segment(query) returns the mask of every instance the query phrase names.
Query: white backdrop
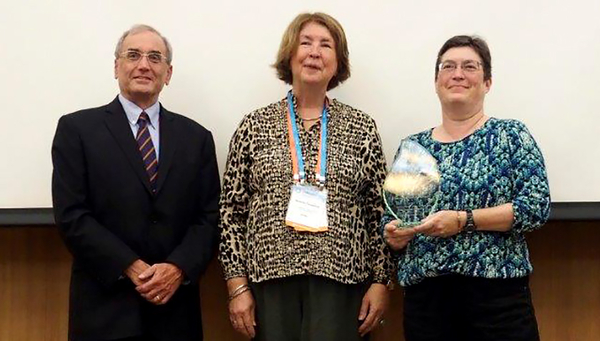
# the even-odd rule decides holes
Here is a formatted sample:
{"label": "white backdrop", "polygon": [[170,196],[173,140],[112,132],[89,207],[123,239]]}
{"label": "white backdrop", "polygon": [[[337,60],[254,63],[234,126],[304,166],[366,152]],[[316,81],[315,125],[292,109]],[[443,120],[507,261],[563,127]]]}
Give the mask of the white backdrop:
{"label": "white backdrop", "polygon": [[486,100],[486,114],[501,118],[516,118],[525,122],[541,147],[547,162],[553,201],[600,201],[600,152],[598,136],[600,128],[600,0],[591,0],[417,1],[290,1],[266,0],[240,1],[89,0],[17,1],[0,0],[0,27],[2,48],[0,52],[0,158],[0,208],[47,207],[51,205],[50,186],[51,168],[50,149],[58,118],[63,114],[108,103],[119,91],[113,76],[113,49],[120,34],[135,23],[149,23],[170,39],[174,49],[174,72],[171,85],[164,89],[160,100],[170,110],[184,114],[200,122],[213,132],[217,145],[219,165],[223,169],[230,137],[243,115],[283,97],[288,88],[277,79],[271,67],[284,29],[299,12],[322,11],[332,15],[342,23],[349,41],[352,77],[329,95],[371,114],[377,121],[389,162],[401,138],[436,125],[440,120],[439,104],[433,86],[434,64],[437,51],[448,37],[458,34],[478,34],[489,42],[493,60],[493,87]]}

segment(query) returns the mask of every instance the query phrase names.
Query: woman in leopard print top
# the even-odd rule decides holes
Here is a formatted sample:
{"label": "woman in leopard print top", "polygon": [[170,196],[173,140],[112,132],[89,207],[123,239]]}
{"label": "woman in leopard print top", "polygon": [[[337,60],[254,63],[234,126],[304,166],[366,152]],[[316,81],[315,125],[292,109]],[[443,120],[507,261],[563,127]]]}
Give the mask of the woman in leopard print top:
{"label": "woman in leopard print top", "polygon": [[[359,340],[381,321],[388,297],[386,285],[392,276],[392,266],[387,248],[377,228],[382,212],[381,188],[386,169],[380,138],[373,120],[366,114],[336,100],[327,100],[326,91],[335,87],[350,76],[347,45],[343,29],[336,20],[325,14],[300,14],[290,25],[284,35],[275,65],[280,79],[291,85],[292,112],[286,98],[250,113],[241,122],[231,140],[221,199],[221,229],[220,258],[230,295],[229,311],[233,327],[247,336],[263,340],[289,340],[301,339]],[[306,172],[306,183],[318,186],[314,171],[317,164],[322,127],[321,116],[324,105],[327,110],[326,206],[328,230],[324,232],[299,232],[286,224],[286,213],[294,180],[287,119],[294,113]]]}

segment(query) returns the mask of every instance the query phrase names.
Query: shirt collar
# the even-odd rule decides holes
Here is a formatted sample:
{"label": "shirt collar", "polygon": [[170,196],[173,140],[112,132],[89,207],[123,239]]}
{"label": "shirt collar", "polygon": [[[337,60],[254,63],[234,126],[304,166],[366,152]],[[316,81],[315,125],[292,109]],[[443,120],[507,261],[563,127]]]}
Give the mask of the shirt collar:
{"label": "shirt collar", "polygon": [[150,121],[150,125],[156,128],[158,123],[160,108],[160,104],[158,101],[151,106],[144,110],[126,98],[120,93],[118,97],[121,103],[126,114],[128,120],[132,125],[136,125],[140,115],[143,110],[148,114]]}
{"label": "shirt collar", "polygon": [[[331,117],[331,113],[332,105],[337,100],[335,99],[331,100],[328,96],[326,96],[325,101],[326,101],[327,109],[327,117],[329,118]],[[294,93],[292,92],[293,107],[295,111],[296,115],[297,120],[299,116],[298,113],[298,108],[297,99]],[[286,111],[287,109],[287,97],[283,99],[284,103],[286,106]],[[335,107],[334,110],[336,110]]]}

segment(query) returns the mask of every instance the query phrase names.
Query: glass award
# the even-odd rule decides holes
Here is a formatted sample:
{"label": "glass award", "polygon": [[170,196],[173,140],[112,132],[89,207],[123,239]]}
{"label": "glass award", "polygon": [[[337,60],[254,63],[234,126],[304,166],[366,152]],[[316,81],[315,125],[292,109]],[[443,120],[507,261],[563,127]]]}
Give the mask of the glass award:
{"label": "glass award", "polygon": [[399,225],[406,227],[419,225],[420,221],[437,210],[437,204],[441,179],[437,161],[423,146],[414,141],[406,139],[401,142],[398,153],[386,178],[383,187],[383,196],[386,209],[395,219],[400,221]]}

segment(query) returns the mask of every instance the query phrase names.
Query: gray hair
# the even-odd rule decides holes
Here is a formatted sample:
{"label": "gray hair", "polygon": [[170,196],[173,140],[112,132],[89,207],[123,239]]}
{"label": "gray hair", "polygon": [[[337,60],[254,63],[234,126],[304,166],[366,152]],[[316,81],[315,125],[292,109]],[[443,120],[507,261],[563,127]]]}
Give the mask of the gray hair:
{"label": "gray hair", "polygon": [[119,58],[122,48],[123,43],[127,36],[132,35],[130,34],[135,34],[148,31],[157,34],[163,41],[166,47],[166,58],[167,64],[171,65],[172,59],[172,48],[169,42],[166,37],[162,36],[157,30],[152,27],[148,25],[138,24],[133,26],[128,30],[124,32],[118,41],[115,50],[115,58]]}

